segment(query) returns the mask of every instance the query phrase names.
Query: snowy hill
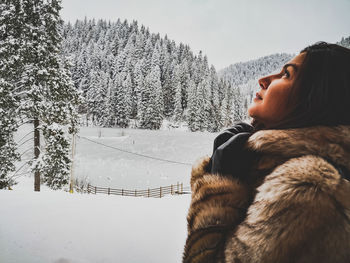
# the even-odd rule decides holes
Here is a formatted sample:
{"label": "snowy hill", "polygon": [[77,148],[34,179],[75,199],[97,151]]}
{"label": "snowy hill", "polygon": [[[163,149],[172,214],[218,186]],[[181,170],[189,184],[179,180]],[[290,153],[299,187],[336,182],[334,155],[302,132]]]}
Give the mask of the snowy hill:
{"label": "snowy hill", "polygon": [[261,77],[271,73],[281,68],[283,65],[295,55],[282,53],[283,54],[275,54],[267,56],[262,57],[255,60],[251,60],[246,62],[241,62],[233,64],[223,69],[218,72],[219,77],[232,84],[232,86],[236,86],[244,84],[253,79],[257,79]]}
{"label": "snowy hill", "polygon": [[191,131],[218,131],[222,126],[219,121],[221,113],[220,109],[225,90],[225,83],[219,83],[214,66],[209,66],[207,57],[200,52],[195,55],[188,45],[182,43],[178,44],[166,36],[162,37],[158,34],[152,33],[143,25],[139,26],[136,20],[129,24],[128,20],[112,22],[101,20],[85,20],[83,21],[78,20],[74,25],[66,24],[63,30],[63,37],[62,54],[72,62],[71,72],[75,87],[82,92],[85,102],[80,108],[80,113],[85,114],[86,121],[102,127],[130,127],[131,120],[137,120],[137,126],[141,128],[154,129],[159,129],[164,118],[179,122],[186,122]]}

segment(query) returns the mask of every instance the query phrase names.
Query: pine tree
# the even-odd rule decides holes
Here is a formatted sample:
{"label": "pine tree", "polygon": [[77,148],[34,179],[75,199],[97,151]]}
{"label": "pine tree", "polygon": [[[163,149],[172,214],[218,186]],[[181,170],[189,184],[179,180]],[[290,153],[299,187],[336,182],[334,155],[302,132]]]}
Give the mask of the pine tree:
{"label": "pine tree", "polygon": [[148,73],[151,69],[151,60],[153,52],[153,46],[151,38],[147,38],[144,51],[145,64],[145,68]]}
{"label": "pine tree", "polygon": [[175,91],[174,106],[174,114],[173,114],[175,122],[180,122],[182,119],[183,110],[182,103],[182,99],[183,95],[182,93],[181,74],[181,70],[179,65],[178,64],[175,68],[174,72],[173,83]]}
{"label": "pine tree", "polygon": [[115,87],[112,79],[109,79],[108,82],[107,94],[105,106],[105,119],[104,126],[107,127],[113,127],[115,124],[115,102],[114,97],[115,91]]}
{"label": "pine tree", "polygon": [[136,35],[135,45],[135,49],[134,54],[136,60],[138,61],[142,59],[143,57],[144,48],[145,44],[144,37],[142,33]]}
{"label": "pine tree", "polygon": [[132,117],[135,118],[136,118],[139,113],[141,102],[141,94],[143,87],[144,77],[143,72],[144,60],[142,59],[136,63],[133,74],[134,76],[134,83],[135,81],[134,88],[134,95],[133,93],[134,99],[134,103],[137,104],[133,106],[134,110],[133,114],[132,112]]}
{"label": "pine tree", "polygon": [[189,68],[188,63],[186,58],[183,58],[180,65],[180,72],[181,90],[181,104],[182,110],[185,110],[187,108],[188,92],[189,81],[190,79]]}
{"label": "pine tree", "polygon": [[162,74],[161,79],[163,91],[164,99],[164,115],[168,117],[169,117],[173,114],[174,108],[174,103],[175,91],[173,88],[172,81],[173,83],[172,77],[172,73],[173,69],[169,52],[168,51],[168,42],[169,41],[165,40],[162,47],[162,51],[164,58]]}
{"label": "pine tree", "polygon": [[115,82],[115,87],[116,87],[114,96],[115,104],[115,124],[120,127],[124,128],[128,126],[129,120],[129,116],[131,113],[131,91],[130,93],[131,85],[131,81],[129,73],[125,78],[125,74],[119,74]]}
{"label": "pine tree", "polygon": [[65,185],[69,184],[69,180],[70,166],[71,160],[69,156],[70,149],[68,141],[65,134],[65,126],[62,126],[56,123],[50,124],[45,124],[43,128],[43,135],[45,139],[45,154],[42,156],[44,165],[43,168],[42,166],[44,182],[51,188],[55,190],[60,189]]}
{"label": "pine tree", "polygon": [[222,121],[221,123],[222,118],[220,109],[219,92],[219,86],[215,68],[212,66],[210,69],[210,75],[208,76],[209,80],[210,90],[210,105],[209,116],[208,131],[212,132],[216,132],[220,130],[222,126]]}
{"label": "pine tree", "polygon": [[207,78],[204,78],[199,84],[197,88],[197,110],[195,118],[196,125],[199,131],[206,131],[209,125],[209,120],[210,104],[209,95],[210,91],[209,82]]}
{"label": "pine tree", "polygon": [[100,84],[101,77],[99,73],[96,71],[91,71],[90,74],[89,88],[88,88],[86,93],[87,113],[87,118],[90,119],[93,125],[97,125],[98,123],[98,118],[100,107],[98,106],[102,103],[103,103]]}
{"label": "pine tree", "polygon": [[159,129],[162,123],[163,117],[162,113],[163,111],[163,105],[162,90],[160,78],[160,71],[159,66],[155,66],[151,71],[146,77],[144,83],[144,89],[141,94],[142,98],[141,100],[140,119],[140,124],[139,124],[141,128],[155,129]]}
{"label": "pine tree", "polygon": [[45,154],[43,158],[45,166],[43,177],[48,186],[54,189],[59,189],[68,183],[69,174],[69,170],[71,162],[69,155],[69,142],[66,136],[64,127],[68,124],[68,131],[73,134],[77,129],[77,119],[76,106],[79,102],[79,97],[74,87],[67,63],[61,59],[60,53],[62,40],[61,33],[63,21],[61,19],[59,13],[61,9],[61,0],[52,0],[47,2],[44,6],[42,14],[44,20],[47,50],[46,61],[46,69],[48,73],[47,79],[45,84],[46,88],[45,91],[46,105],[42,120],[43,122],[43,133],[46,144],[45,147]]}
{"label": "pine tree", "polygon": [[197,94],[197,88],[195,83],[192,79],[189,84],[189,91],[188,104],[187,123],[188,126],[191,131],[195,131],[199,130],[199,128],[196,121],[197,115],[197,114],[199,111],[199,102]]}
{"label": "pine tree", "polygon": [[157,66],[158,66],[160,70],[160,52],[159,48],[160,50],[159,42],[157,42],[155,46],[152,54],[151,63],[151,67],[152,69]]}
{"label": "pine tree", "polygon": [[225,92],[224,94],[225,96],[223,100],[222,105],[221,111],[223,127],[228,127],[232,126],[234,119],[234,109],[233,94],[230,85],[225,85],[221,88],[223,88]]}
{"label": "pine tree", "polygon": [[[61,1],[57,0],[45,1],[37,1],[23,0],[25,18],[22,37],[25,45],[24,52],[19,55],[23,58],[23,71],[19,85],[21,100],[21,105],[20,109],[21,113],[30,119],[38,120],[42,122],[42,128],[44,137],[46,144],[44,152],[40,153],[41,157],[35,160],[32,167],[34,173],[41,172],[45,182],[54,189],[62,188],[67,182],[69,174],[67,171],[70,165],[70,159],[68,153],[68,148],[69,144],[67,138],[62,138],[63,130],[57,126],[54,132],[50,132],[53,125],[69,125],[69,132],[75,132],[77,119],[75,108],[79,101],[79,97],[74,87],[67,64],[60,56],[61,31],[62,21],[59,15],[61,7]],[[61,169],[63,164],[67,169]],[[56,151],[61,154],[52,154]],[[51,144],[52,140],[57,143]]]}
{"label": "pine tree", "polygon": [[174,116],[173,114],[175,122],[180,122],[182,119],[183,112],[182,105],[182,86],[180,81],[176,81],[175,84],[176,84],[175,89],[175,101]]}
{"label": "pine tree", "polygon": [[[16,145],[14,141],[14,133],[17,129],[16,116],[16,106],[17,104],[15,99],[11,93],[13,89],[11,84],[7,82],[0,76],[0,164],[1,162],[0,171],[0,189],[7,187],[11,187],[15,182],[12,177],[9,176],[10,173],[15,171],[15,167],[14,163],[19,160],[19,155],[16,151]],[[0,68],[2,73],[2,64],[0,61]]]}
{"label": "pine tree", "polygon": [[0,189],[7,187],[11,187],[15,182],[9,174],[15,171],[15,162],[19,160],[19,155],[16,151],[16,146],[13,136],[18,127],[17,122],[17,118],[18,99],[15,95],[14,92],[16,88],[15,83],[18,79],[18,74],[20,71],[20,58],[17,53],[20,48],[21,50],[22,43],[18,36],[20,35],[21,31],[19,26],[23,17],[23,13],[22,6],[20,1],[6,1],[0,4],[0,34],[0,120]]}
{"label": "pine tree", "polygon": [[100,101],[98,106],[99,112],[97,115],[98,120],[98,124],[99,126],[108,127],[109,111],[107,104],[108,104],[109,88],[109,78],[107,73],[102,71],[99,85],[100,87],[100,92],[101,96]]}
{"label": "pine tree", "polygon": [[244,119],[245,117],[245,113],[243,110],[243,98],[241,94],[240,89],[237,87],[236,86],[233,90],[233,95],[234,113],[234,121],[240,121]]}

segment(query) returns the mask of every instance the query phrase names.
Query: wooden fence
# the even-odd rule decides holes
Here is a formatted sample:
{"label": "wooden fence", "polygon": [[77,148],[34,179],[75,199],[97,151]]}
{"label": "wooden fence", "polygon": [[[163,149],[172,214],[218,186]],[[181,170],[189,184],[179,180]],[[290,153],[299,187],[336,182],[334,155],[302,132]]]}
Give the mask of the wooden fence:
{"label": "wooden fence", "polygon": [[190,194],[190,188],[188,187],[183,188],[183,183],[178,183],[175,185],[173,185],[162,187],[143,190],[136,190],[118,189],[102,187],[93,186],[89,184],[88,183],[87,189],[87,193],[88,193],[99,194],[97,193],[112,195],[130,196],[137,197],[149,197],[160,198],[170,194],[171,195],[175,195]]}

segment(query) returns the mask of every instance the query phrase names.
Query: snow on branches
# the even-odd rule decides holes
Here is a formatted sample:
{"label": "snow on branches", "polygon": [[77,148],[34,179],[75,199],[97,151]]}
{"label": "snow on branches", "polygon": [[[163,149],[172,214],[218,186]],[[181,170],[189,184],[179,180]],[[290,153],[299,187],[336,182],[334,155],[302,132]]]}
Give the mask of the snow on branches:
{"label": "snow on branches", "polygon": [[[19,119],[38,120],[45,139],[45,146],[37,159],[32,161],[32,173],[40,172],[46,183],[52,188],[57,189],[67,184],[67,171],[70,165],[69,152],[69,145],[65,130],[76,132],[77,117],[76,106],[79,102],[79,95],[74,86],[68,67],[68,63],[61,56],[61,32],[63,23],[59,15],[61,0],[40,0],[36,1],[26,0],[15,0],[13,1],[4,1],[0,6],[1,15],[0,40],[0,50],[2,59],[0,66],[0,89],[7,97],[7,103],[0,103],[0,114],[5,111],[13,114],[7,115],[8,121],[1,121],[1,134],[8,134],[4,146],[0,143],[0,158],[4,158],[9,164],[7,170],[2,172],[0,178],[9,178],[8,175],[13,169],[16,156],[16,147],[13,141],[13,133],[18,129],[15,125],[10,126],[5,123],[17,123]],[[1,95],[1,101],[5,98]]]}

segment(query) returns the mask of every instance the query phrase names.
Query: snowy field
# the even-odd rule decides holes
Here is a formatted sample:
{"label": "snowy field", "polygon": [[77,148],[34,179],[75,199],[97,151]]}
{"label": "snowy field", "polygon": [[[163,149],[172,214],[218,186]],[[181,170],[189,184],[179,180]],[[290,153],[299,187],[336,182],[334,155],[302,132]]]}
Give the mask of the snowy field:
{"label": "snowy field", "polygon": [[[88,180],[93,185],[103,187],[141,189],[160,187],[183,182],[184,186],[189,184],[191,164],[200,157],[206,155],[211,154],[212,148],[212,142],[217,134],[213,133],[190,132],[173,130],[163,130],[157,131],[133,129],[98,128],[90,127],[81,127],[76,141],[76,152],[74,160],[74,177]],[[102,144],[116,148],[149,156],[182,163],[188,163],[188,165],[178,164],[146,158],[136,155],[131,154],[101,145]],[[26,134],[31,131],[32,126],[28,124],[23,127],[16,136],[17,142]],[[31,140],[21,146],[20,152],[24,152],[28,149],[32,148],[33,141]],[[29,159],[32,154],[32,150],[21,156],[24,160]],[[26,166],[19,173],[25,172]]]}
{"label": "snowy field", "polygon": [[[19,184],[13,187],[13,191],[0,191],[0,198],[2,205],[0,220],[0,262],[8,263],[35,262],[69,263],[92,262],[181,262],[182,252],[186,237],[186,217],[191,195],[175,196],[168,196],[160,199],[69,193],[62,191],[53,191],[43,186],[40,193],[33,192],[33,178],[24,175],[17,178]],[[213,140],[216,134],[204,133],[193,133],[181,131],[150,131],[146,130],[86,128],[81,128],[77,141],[74,172],[76,177],[87,178],[93,185],[120,188],[140,189],[170,185],[180,181],[189,186],[190,166],[170,163],[147,158],[122,152],[94,143],[83,138],[125,150],[164,159],[187,163],[192,163],[200,156],[210,154]],[[20,130],[17,136],[18,140],[31,130],[31,126],[27,125]],[[32,140],[22,146],[22,152],[32,145]],[[21,157],[28,159],[31,154],[30,150]],[[24,167],[19,173],[26,172]]]}
{"label": "snowy field", "polygon": [[32,188],[32,180],[28,180],[30,187],[22,188],[12,191],[0,191],[0,199],[2,204],[0,220],[0,263],[7,263],[92,263],[103,262],[107,263],[122,262],[147,262],[151,263],[162,262],[180,262],[186,237],[186,215],[190,200],[190,195],[176,196],[170,196],[162,198],[141,198],[101,195],[71,194],[61,191],[51,191],[43,187],[41,193],[33,193]]}
{"label": "snowy field", "polygon": [[133,129],[119,129],[81,128],[77,142],[76,153],[75,176],[82,178],[87,178],[94,185],[105,187],[119,187],[143,189],[149,187],[155,187],[164,186],[181,182],[185,185],[189,185],[190,173],[191,165],[176,164],[142,157],[122,152],[93,143],[83,138],[86,138],[110,146],[137,153],[173,161],[191,164],[202,155],[210,154],[212,149],[212,143],[216,134],[206,133],[195,133],[171,130],[169,131],[157,131]]}

